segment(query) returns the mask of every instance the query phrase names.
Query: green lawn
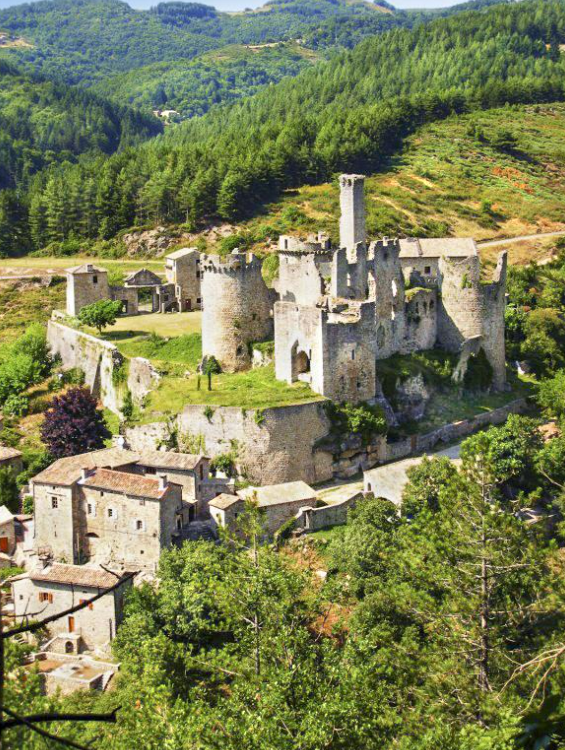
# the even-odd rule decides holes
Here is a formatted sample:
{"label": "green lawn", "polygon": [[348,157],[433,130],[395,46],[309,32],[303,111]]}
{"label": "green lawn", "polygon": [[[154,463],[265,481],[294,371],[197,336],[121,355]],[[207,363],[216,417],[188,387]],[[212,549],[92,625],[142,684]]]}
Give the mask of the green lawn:
{"label": "green lawn", "polygon": [[0,273],[16,269],[22,273],[37,271],[47,272],[51,270],[61,272],[68,268],[86,263],[92,263],[108,270],[119,270],[130,271],[142,268],[146,268],[158,273],[164,273],[164,259],[137,259],[123,258],[116,260],[88,257],[77,256],[61,258],[55,257],[36,257],[27,256],[16,258],[0,258]]}
{"label": "green lawn", "polygon": [[202,376],[200,391],[197,386],[197,376],[183,377],[168,374],[163,378],[158,388],[149,395],[141,418],[143,422],[155,421],[180,412],[187,404],[207,404],[211,406],[233,406],[249,409],[261,409],[295,403],[321,400],[306,384],[298,382],[291,385],[275,379],[274,366],[267,366],[240,373],[214,375],[212,381],[212,391],[207,391],[207,379]]}
{"label": "green lawn", "polygon": [[136,338],[153,333],[163,337],[173,337],[201,332],[201,311],[184,313],[168,313],[164,314],[156,313],[145,313],[135,316],[120,317],[113,326],[104,330],[104,338],[117,342],[124,341],[128,338]]}

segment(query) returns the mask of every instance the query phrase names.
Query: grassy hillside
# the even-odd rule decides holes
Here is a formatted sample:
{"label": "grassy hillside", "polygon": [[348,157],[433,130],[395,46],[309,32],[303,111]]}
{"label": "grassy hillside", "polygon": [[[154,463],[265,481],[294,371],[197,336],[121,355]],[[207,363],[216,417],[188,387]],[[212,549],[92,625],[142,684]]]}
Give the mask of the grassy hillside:
{"label": "grassy hillside", "polygon": [[285,76],[294,76],[305,67],[318,61],[320,54],[295,42],[275,42],[261,45],[230,45],[206,53],[193,60],[184,60],[157,63],[110,77],[97,84],[94,89],[101,94],[116,101],[125,102],[147,109],[175,109],[181,119],[203,115],[215,104],[232,102],[240,98],[253,95],[265,86],[279,81]]}
{"label": "grassy hillside", "polygon": [[[409,139],[402,154],[392,160],[381,172],[370,177],[366,183],[367,205],[367,224],[370,235],[472,236],[479,240],[517,236],[565,229],[565,148],[562,143],[565,126],[565,104],[506,107],[455,117],[426,126]],[[337,181],[287,191],[281,200],[267,206],[263,214],[239,225],[242,244],[249,243],[259,249],[268,249],[268,244],[264,238],[282,233],[306,234],[319,228],[329,232],[334,239],[338,240],[339,195]],[[551,239],[532,248],[531,242],[511,249],[511,256],[521,263],[532,257],[547,255],[546,246],[555,243]],[[502,136],[506,130],[516,138],[516,145],[510,150],[503,150]]]}

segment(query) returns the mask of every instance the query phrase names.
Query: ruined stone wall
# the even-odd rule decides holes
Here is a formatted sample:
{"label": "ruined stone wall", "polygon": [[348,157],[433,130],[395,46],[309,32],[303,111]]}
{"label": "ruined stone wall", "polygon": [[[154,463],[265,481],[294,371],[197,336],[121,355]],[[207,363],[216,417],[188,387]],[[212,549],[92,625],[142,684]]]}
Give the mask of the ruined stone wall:
{"label": "ruined stone wall", "polygon": [[360,318],[351,322],[344,320],[345,316],[329,314],[325,332],[324,361],[324,386],[323,395],[335,401],[356,403],[373,399],[375,395],[376,383],[375,362],[376,358],[374,328],[374,303],[361,303],[357,308]]}
{"label": "ruined stone wall", "polygon": [[340,176],[340,206],[341,210],[340,225],[340,247],[344,247],[349,250],[354,248],[358,242],[366,242],[365,204],[364,193],[364,175],[344,174]]}
{"label": "ruined stone wall", "polygon": [[404,354],[433,348],[436,342],[437,334],[437,294],[436,290],[421,289],[417,290],[407,290],[405,294],[406,303],[405,328],[404,339],[399,350]]}
{"label": "ruined stone wall", "polygon": [[275,349],[276,378],[291,383],[297,380],[299,375],[299,358],[303,352],[309,359],[310,383],[313,390],[318,393],[324,393],[325,383],[326,351],[325,332],[327,316],[326,312],[316,307],[296,305],[292,303],[277,302],[274,309]]}
{"label": "ruined stone wall", "polygon": [[482,328],[483,334],[482,343],[484,351],[493,368],[493,384],[495,388],[502,388],[506,381],[505,336],[505,319],[504,315],[506,302],[505,295],[506,291],[507,253],[500,254],[492,283],[481,286],[484,303],[482,309]]}
{"label": "ruined stone wall", "polygon": [[385,239],[372,244],[370,250],[372,260],[370,272],[370,297],[375,300],[376,354],[377,359],[385,359],[400,350],[405,334],[405,295],[404,278],[399,258],[400,247],[398,241]]}
{"label": "ruined stone wall", "polygon": [[438,313],[438,344],[449,351],[458,352],[466,339],[482,335],[483,301],[480,285],[480,269],[478,255],[465,258],[445,258],[440,259],[441,295]]}
{"label": "ruined stone wall", "polygon": [[279,251],[279,272],[277,286],[281,301],[293,302],[302,305],[316,305],[325,292],[325,284],[324,273],[329,273],[329,254],[321,254],[314,251],[308,253],[306,249],[302,252]]}
{"label": "ruined stone wall", "polygon": [[157,387],[161,378],[160,374],[148,359],[136,357],[128,360],[128,376],[127,385],[132,395],[134,402],[141,403],[147,394]]}
{"label": "ruined stone wall", "polygon": [[203,356],[215,356],[226,371],[236,371],[249,368],[251,361],[248,343],[264,340],[272,336],[273,326],[271,315],[271,300],[269,291],[262,277],[260,261],[253,256],[246,258],[245,254],[234,253],[226,258],[215,256],[202,256],[202,297],[203,301],[202,334]]}
{"label": "ruined stone wall", "polygon": [[412,286],[437,286],[439,274],[439,257],[422,257],[420,258],[401,258],[400,260],[404,276],[406,283]]}
{"label": "ruined stone wall", "polygon": [[[186,407],[176,420],[179,432],[202,437],[206,454],[213,457],[217,455],[235,452],[237,464],[250,480],[256,485],[279,483],[301,479],[309,483],[324,481],[331,478],[333,458],[331,451],[316,448],[317,443],[328,434],[330,425],[322,401],[305,404],[286,406],[258,411],[232,407],[213,407],[211,416],[205,405],[191,405]],[[136,427],[126,430],[125,438],[133,451],[156,447],[157,442],[171,426],[160,424]]]}
{"label": "ruined stone wall", "polygon": [[360,491],[341,501],[327,506],[307,508],[297,514],[297,518],[296,529],[309,533],[322,529],[346,523],[349,511],[355,507],[359,499],[364,496]]}
{"label": "ruined stone wall", "polygon": [[67,314],[74,317],[79,313],[82,308],[93,303],[103,299],[110,299],[110,290],[106,271],[100,269],[96,269],[91,273],[67,273],[66,304],[66,308]]}
{"label": "ruined stone wall", "polygon": [[110,288],[110,293],[111,299],[115,301],[119,300],[123,302],[124,305],[123,310],[123,314],[128,315],[137,315],[139,311],[139,298],[137,289],[130,287],[114,286]]}

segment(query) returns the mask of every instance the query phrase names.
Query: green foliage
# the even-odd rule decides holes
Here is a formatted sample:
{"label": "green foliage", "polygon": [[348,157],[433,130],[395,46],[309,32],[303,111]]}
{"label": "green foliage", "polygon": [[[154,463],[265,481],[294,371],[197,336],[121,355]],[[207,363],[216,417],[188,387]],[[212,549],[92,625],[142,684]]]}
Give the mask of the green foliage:
{"label": "green foliage", "polygon": [[222,472],[228,477],[232,478],[237,476],[235,461],[236,457],[233,452],[215,455],[210,464],[210,468],[212,473]]}
{"label": "green foliage", "polygon": [[409,480],[403,491],[402,500],[402,515],[409,518],[413,517],[423,510],[434,512],[440,512],[442,499],[446,487],[451,487],[457,476],[457,470],[451,459],[444,457],[431,459],[425,456],[421,463],[409,469],[407,473]]}
{"label": "green foliage", "polygon": [[510,131],[506,129],[502,129],[497,131],[490,140],[491,145],[498,150],[507,153],[512,153],[517,150],[518,141],[515,135]]}
{"label": "green foliage", "polygon": [[365,443],[369,443],[375,436],[387,434],[387,423],[383,412],[380,406],[363,403],[358,405],[346,404],[337,404],[333,402],[326,402],[325,407],[331,423],[332,432],[339,436],[346,436],[350,434],[359,435]]}
{"label": "green foliage", "polygon": [[114,324],[122,311],[122,302],[118,300],[114,301],[103,299],[83,307],[77,316],[82,324],[96,328],[100,335],[103,329]]}
{"label": "green foliage", "polygon": [[484,348],[480,348],[477,354],[470,357],[468,361],[467,369],[464,376],[464,387],[471,391],[477,390],[482,391],[487,390],[492,385],[493,373],[493,369],[483,349]]}
{"label": "green foliage", "polygon": [[120,351],[128,357],[138,356],[164,363],[180,363],[196,368],[202,357],[202,343],[201,334],[193,333],[167,338],[155,334],[132,341],[125,340],[119,342]]}
{"label": "green foliage", "polygon": [[538,389],[537,399],[539,404],[548,416],[556,417],[561,423],[565,416],[565,370],[562,369],[556,372],[554,376],[540,382]]}
{"label": "green foliage", "polygon": [[40,382],[48,373],[52,364],[47,343],[45,330],[41,324],[32,324],[10,346],[4,346],[4,350],[0,356],[0,404],[8,404],[8,413],[19,414],[26,410],[26,399],[22,395],[24,391],[32,385]]}
{"label": "green foliage", "polygon": [[19,512],[20,501],[18,484],[13,470],[9,467],[0,467],[0,505],[6,506],[11,512],[15,514]]}
{"label": "green foliage", "polygon": [[34,511],[34,501],[33,496],[27,495],[23,498],[22,506],[22,510],[24,514],[33,515]]}

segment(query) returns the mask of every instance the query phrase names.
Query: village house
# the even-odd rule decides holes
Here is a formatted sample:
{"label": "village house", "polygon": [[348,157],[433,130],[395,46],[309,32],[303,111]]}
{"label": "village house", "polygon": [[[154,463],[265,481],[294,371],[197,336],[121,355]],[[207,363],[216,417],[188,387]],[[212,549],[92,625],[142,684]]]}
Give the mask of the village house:
{"label": "village house", "polygon": [[76,654],[86,650],[106,651],[115,636],[117,628],[122,621],[124,597],[132,582],[131,578],[121,578],[99,567],[81,566],[57,563],[52,563],[10,578],[16,622],[23,622],[50,617],[82,603],[122,582],[116,589],[80,610],[49,623],[48,630],[51,640],[47,645],[48,651],[70,654]]}
{"label": "village house", "polygon": [[21,473],[23,466],[22,454],[21,451],[5,446],[0,446],[0,468],[11,468],[15,474]]}
{"label": "village house", "polygon": [[267,536],[272,536],[284,523],[297,515],[301,508],[316,506],[316,492],[309,485],[301,481],[280,484],[260,487],[251,487],[238,491],[235,495],[221,494],[210,501],[209,506],[211,515],[217,526],[230,530],[234,530],[238,518],[244,510],[246,502],[254,502],[262,512],[265,532]]}
{"label": "village house", "polygon": [[7,556],[9,561],[9,556],[14,554],[16,547],[16,520],[14,515],[10,512],[6,506],[0,505],[0,554],[3,556],[0,559],[0,567],[5,567],[4,562]]}

